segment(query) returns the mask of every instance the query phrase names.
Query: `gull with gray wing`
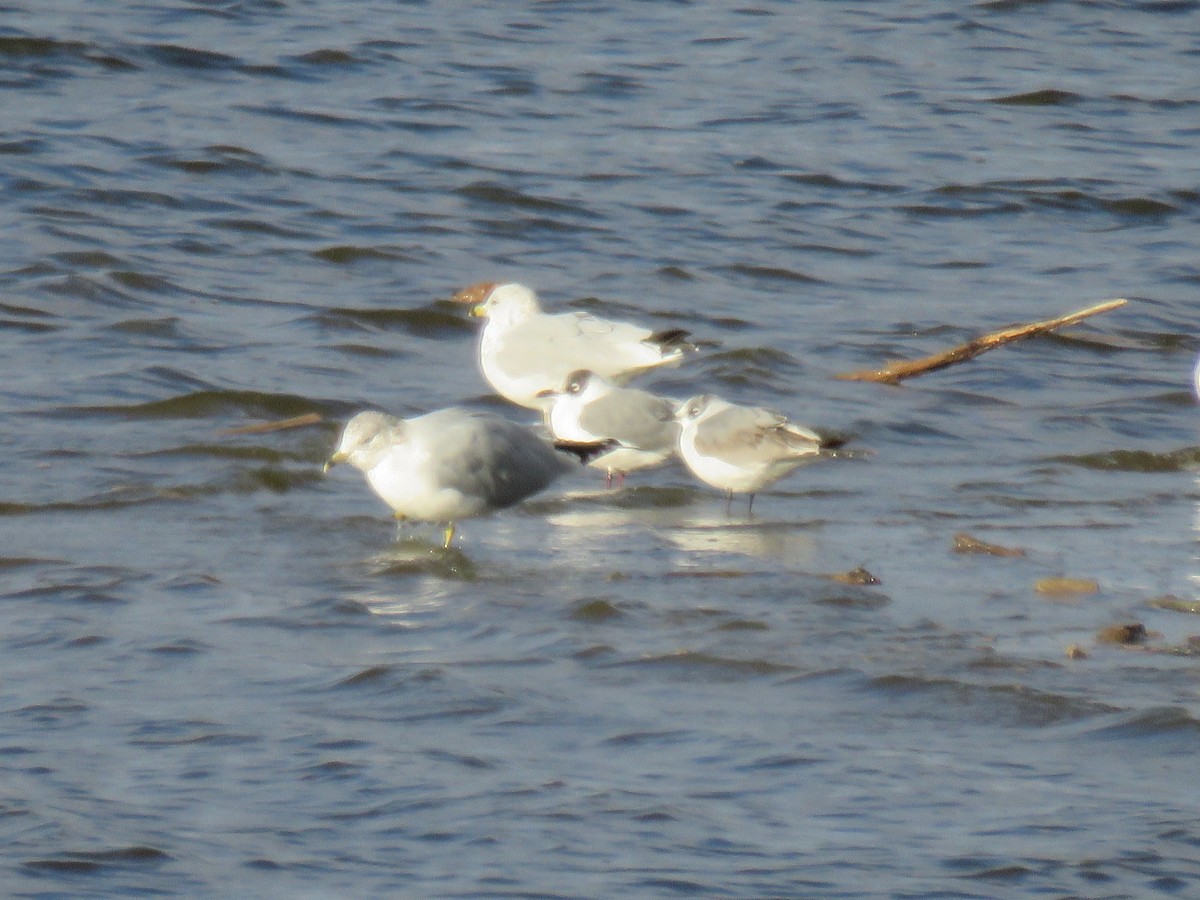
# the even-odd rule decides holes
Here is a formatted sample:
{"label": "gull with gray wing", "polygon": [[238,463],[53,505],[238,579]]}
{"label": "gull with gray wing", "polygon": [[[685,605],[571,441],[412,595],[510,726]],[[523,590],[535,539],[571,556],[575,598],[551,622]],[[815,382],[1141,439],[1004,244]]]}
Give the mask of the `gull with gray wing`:
{"label": "gull with gray wing", "polygon": [[559,390],[541,392],[538,396],[553,399],[546,418],[555,439],[579,442],[616,441],[616,447],[590,460],[589,465],[606,470],[609,487],[615,472],[619,487],[629,472],[662,464],[676,453],[680,425],[673,418],[676,402],[642,390],[615,386],[593,371],[577,370],[570,374]]}
{"label": "gull with gray wing", "polygon": [[623,384],[639,374],[663,366],[677,364],[693,346],[685,340],[688,333],[680,328],[656,331],[635,324],[608,320],[580,311],[552,314],[543,312],[536,293],[522,284],[484,282],[458,292],[451,300],[471,304],[471,315],[487,318],[479,343],[479,363],[483,376],[502,397],[527,408],[545,410],[550,401],[539,393],[559,389],[570,372],[586,368],[617,384]]}
{"label": "gull with gray wing", "polygon": [[764,408],[735,405],[715,395],[707,394],[691,398],[678,407],[674,417],[681,423],[679,451],[684,462],[697,478],[727,492],[731,503],[734,492],[750,494],[748,512],[752,510],[755,493],[785,476],[798,466],[829,455],[843,441],[825,436],[789,421],[781,414]]}
{"label": "gull with gray wing", "polygon": [[450,407],[405,420],[375,410],[358,413],[347,422],[336,450],[325,465],[325,472],[335,463],[346,462],[363,472],[372,490],[392,508],[396,518],[446,523],[445,546],[449,548],[458,520],[482,516],[512,506],[542,490],[565,473],[576,470],[594,454],[610,448],[611,444],[549,444],[528,427],[489,413]]}

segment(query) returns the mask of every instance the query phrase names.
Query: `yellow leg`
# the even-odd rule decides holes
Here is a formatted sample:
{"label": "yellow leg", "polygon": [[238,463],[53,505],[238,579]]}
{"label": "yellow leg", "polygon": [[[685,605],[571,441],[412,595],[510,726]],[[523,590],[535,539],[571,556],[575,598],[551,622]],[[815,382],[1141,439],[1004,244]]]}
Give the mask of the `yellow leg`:
{"label": "yellow leg", "polygon": [[447,524],[444,534],[444,549],[449,549],[455,533],[455,526],[453,522]]}

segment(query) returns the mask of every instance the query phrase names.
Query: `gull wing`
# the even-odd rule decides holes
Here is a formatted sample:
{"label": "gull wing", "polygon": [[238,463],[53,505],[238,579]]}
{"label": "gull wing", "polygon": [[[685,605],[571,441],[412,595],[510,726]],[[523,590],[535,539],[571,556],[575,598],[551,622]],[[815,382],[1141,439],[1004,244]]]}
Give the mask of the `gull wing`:
{"label": "gull wing", "polygon": [[666,451],[673,448],[678,438],[678,425],[672,418],[676,404],[669,400],[637,389],[616,389],[587,405],[580,414],[579,423],[586,431],[600,438],[612,438],[626,446],[649,451]]}
{"label": "gull wing", "polygon": [[778,460],[819,454],[822,441],[818,434],[788,421],[783,415],[761,408],[733,407],[721,411],[698,424],[695,440],[696,450],[702,454],[723,460],[733,465],[747,467],[766,464]]}

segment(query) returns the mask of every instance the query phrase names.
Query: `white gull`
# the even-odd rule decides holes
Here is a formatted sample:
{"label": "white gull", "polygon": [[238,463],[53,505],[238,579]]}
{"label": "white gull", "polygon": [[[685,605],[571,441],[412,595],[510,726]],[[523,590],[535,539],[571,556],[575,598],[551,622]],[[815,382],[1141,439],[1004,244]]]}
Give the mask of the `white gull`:
{"label": "white gull", "polygon": [[560,389],[538,394],[553,399],[546,420],[555,439],[585,443],[613,439],[617,446],[591,460],[588,465],[606,470],[610,487],[615,472],[619,486],[629,472],[662,464],[677,451],[680,426],[673,418],[676,402],[639,389],[615,386],[597,374],[587,370],[577,370],[569,375]]}
{"label": "white gull", "polygon": [[679,448],[681,458],[696,477],[710,485],[726,491],[731,501],[734,492],[750,494],[748,511],[752,510],[755,493],[785,476],[798,466],[819,459],[841,444],[841,440],[823,436],[807,428],[791,422],[781,414],[764,408],[735,405],[711,393],[690,398],[678,407],[675,415],[682,425]]}
{"label": "white gull", "polygon": [[687,332],[679,328],[656,331],[635,324],[608,320],[580,311],[552,314],[543,312],[535,292],[522,284],[483,282],[459,292],[452,299],[456,302],[472,304],[471,314],[487,318],[479,343],[479,364],[484,377],[500,395],[517,404],[531,409],[545,409],[550,401],[538,393],[559,389],[571,371],[587,369],[619,385],[643,372],[679,362],[692,345],[685,340]]}
{"label": "white gull", "polygon": [[546,488],[561,475],[580,468],[582,462],[611,445],[595,444],[585,447],[566,444],[552,445],[529,428],[493,414],[451,407],[406,420],[374,411],[359,412],[346,423],[337,448],[324,467],[326,471],[336,463],[347,462],[364,473],[371,488],[393,509],[396,518],[446,523],[445,546],[449,548],[458,520],[482,516],[514,505]]}

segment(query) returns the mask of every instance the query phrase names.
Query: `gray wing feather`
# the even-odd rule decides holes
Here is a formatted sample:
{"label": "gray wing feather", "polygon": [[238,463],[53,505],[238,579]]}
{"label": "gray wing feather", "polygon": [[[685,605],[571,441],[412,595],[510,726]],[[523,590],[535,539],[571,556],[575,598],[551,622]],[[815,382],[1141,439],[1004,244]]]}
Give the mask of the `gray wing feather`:
{"label": "gray wing feather", "polygon": [[701,423],[696,435],[695,446],[700,453],[722,459],[736,465],[752,465],[771,460],[815,454],[820,452],[820,440],[818,436],[788,422],[785,416],[762,408],[734,407],[720,412]]}
{"label": "gray wing feather", "polygon": [[589,404],[580,415],[580,425],[588,432],[601,438],[612,438],[627,446],[648,451],[667,451],[677,442],[678,424],[672,420],[675,404],[671,401],[637,389],[618,389]]}
{"label": "gray wing feather", "polygon": [[438,462],[438,482],[469,496],[485,497],[489,506],[501,508],[513,505],[545,488],[560,475],[574,467],[574,463],[525,427],[494,415],[483,413],[473,413],[449,424],[442,436],[444,454]]}

